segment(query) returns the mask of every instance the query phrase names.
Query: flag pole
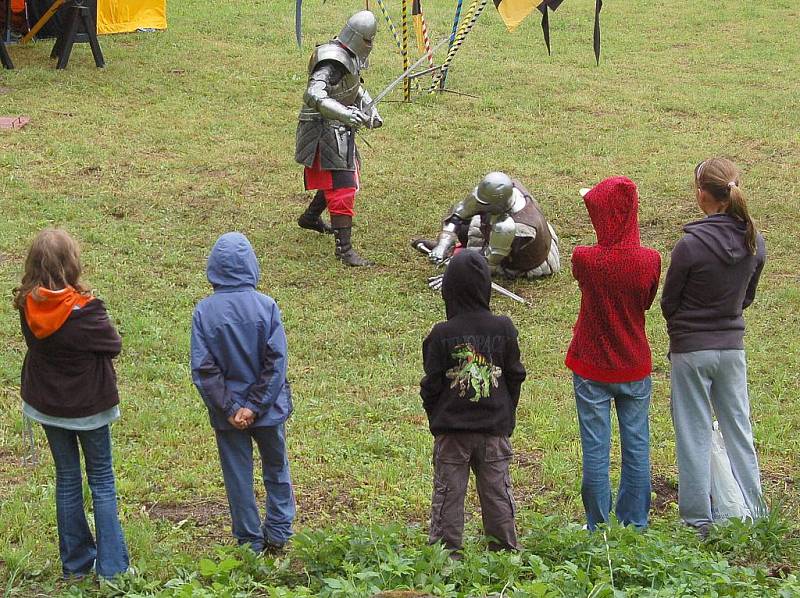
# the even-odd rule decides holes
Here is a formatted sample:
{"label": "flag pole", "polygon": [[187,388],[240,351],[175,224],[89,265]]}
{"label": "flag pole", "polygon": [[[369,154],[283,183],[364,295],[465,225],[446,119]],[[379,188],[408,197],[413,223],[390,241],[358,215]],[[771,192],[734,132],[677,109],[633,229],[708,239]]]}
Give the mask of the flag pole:
{"label": "flag pole", "polygon": [[432,93],[439,89],[443,89],[443,82],[451,64],[457,52],[463,43],[465,37],[469,34],[486,5],[488,0],[473,0],[462,22],[453,44],[450,49],[446,58],[442,65],[438,76],[433,78],[433,82],[428,92]]}
{"label": "flag pole", "polygon": [[[402,45],[401,52],[403,60],[403,67],[404,71],[408,69],[409,64],[408,51],[408,7],[407,0],[402,0],[401,8],[402,12],[401,18],[402,38]],[[411,80],[407,78],[404,81],[404,101],[410,102],[411,98]]]}
{"label": "flag pole", "polygon": [[397,30],[386,8],[384,0],[376,0],[386,21],[396,43],[398,50],[402,51],[402,44]]}

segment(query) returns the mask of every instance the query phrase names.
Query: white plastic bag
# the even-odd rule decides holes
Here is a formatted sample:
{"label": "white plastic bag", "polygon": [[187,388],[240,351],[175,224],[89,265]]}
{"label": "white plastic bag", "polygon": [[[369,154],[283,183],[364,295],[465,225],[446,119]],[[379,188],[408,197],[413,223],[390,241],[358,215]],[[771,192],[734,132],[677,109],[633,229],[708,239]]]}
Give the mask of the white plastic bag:
{"label": "white plastic bag", "polygon": [[711,442],[711,492],[712,516],[715,521],[735,518],[740,520],[753,519],[752,515],[745,502],[743,494],[733,475],[723,436],[718,426],[718,422],[714,421]]}

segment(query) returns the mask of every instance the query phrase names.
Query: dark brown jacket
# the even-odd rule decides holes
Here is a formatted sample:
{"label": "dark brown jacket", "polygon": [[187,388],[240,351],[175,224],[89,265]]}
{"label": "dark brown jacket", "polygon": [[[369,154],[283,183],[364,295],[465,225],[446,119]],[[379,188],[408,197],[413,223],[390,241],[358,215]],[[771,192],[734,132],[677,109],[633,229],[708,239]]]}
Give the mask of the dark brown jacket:
{"label": "dark brown jacket", "polygon": [[685,235],[674,247],[662,293],[661,308],[667,323],[671,353],[684,353],[705,350],[744,350],[745,321],[742,313],[754,300],[759,279],[766,260],[765,241],[759,233],[756,238],[757,253],[751,254],[745,243],[746,223],[724,214],[715,214],[684,226]]}
{"label": "dark brown jacket", "polygon": [[24,312],[20,311],[21,325],[28,349],[22,368],[21,379],[21,396],[25,402],[43,414],[58,417],[86,417],[106,410],[119,403],[115,372],[111,360],[121,352],[121,339],[109,318],[105,306],[101,300],[93,299],[80,308],[72,310],[64,323],[54,332],[43,338],[37,338],[32,332],[26,320]]}

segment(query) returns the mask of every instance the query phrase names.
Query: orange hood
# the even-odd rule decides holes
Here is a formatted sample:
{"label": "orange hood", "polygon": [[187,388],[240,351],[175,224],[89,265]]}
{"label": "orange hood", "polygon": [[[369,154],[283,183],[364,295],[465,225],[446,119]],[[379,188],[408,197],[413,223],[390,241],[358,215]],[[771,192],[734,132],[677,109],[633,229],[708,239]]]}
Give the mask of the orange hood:
{"label": "orange hood", "polygon": [[81,308],[94,298],[83,294],[70,287],[57,291],[53,291],[39,286],[34,293],[40,297],[35,299],[33,292],[26,297],[25,316],[28,326],[36,338],[41,339],[48,337],[60,329],[75,308]]}

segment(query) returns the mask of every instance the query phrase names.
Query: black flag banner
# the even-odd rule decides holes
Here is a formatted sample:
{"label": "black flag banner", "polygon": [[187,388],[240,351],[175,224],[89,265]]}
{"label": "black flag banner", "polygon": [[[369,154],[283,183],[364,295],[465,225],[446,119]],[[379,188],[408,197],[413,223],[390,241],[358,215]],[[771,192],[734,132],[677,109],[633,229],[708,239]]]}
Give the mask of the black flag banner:
{"label": "black flag banner", "polygon": [[603,4],[602,0],[596,0],[594,25],[593,44],[597,65],[599,66],[600,51],[601,47],[600,24],[600,14]]}
{"label": "black flag banner", "polygon": [[545,43],[548,50],[548,55],[551,55],[551,50],[549,26],[549,22],[548,9],[555,12],[564,0],[544,0],[538,5],[537,9],[542,13],[542,19],[541,24]]}
{"label": "black flag banner", "polygon": [[[551,47],[549,23],[549,11],[556,11],[565,0],[494,0],[495,5],[509,32],[514,31],[521,22],[536,8],[542,13],[541,25],[545,43],[549,54],[551,53]],[[600,22],[599,18],[603,3],[602,0],[595,0],[595,17],[594,22],[593,45],[596,61],[599,66],[600,48]]]}

